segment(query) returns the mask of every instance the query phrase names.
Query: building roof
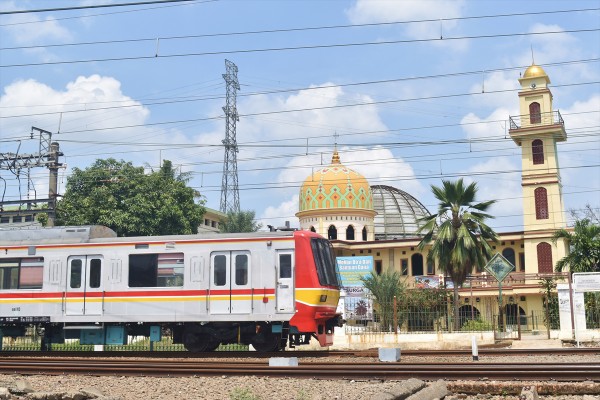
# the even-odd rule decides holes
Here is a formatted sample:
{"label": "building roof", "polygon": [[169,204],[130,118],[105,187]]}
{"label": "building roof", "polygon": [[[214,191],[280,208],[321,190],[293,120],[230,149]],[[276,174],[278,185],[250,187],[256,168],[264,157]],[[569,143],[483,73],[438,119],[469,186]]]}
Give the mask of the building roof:
{"label": "building roof", "polygon": [[331,164],[312,173],[304,182],[300,189],[299,202],[299,212],[328,209],[352,209],[373,210],[372,195],[369,184],[365,177],[353,170],[341,164],[338,152],[335,150],[333,154]]}
{"label": "building roof", "polygon": [[417,231],[420,225],[419,219],[431,215],[424,205],[411,195],[399,189],[390,186],[380,185],[375,185],[371,187],[373,195],[373,202],[374,208],[377,213],[374,219],[375,240],[381,240],[400,239],[405,238],[418,237]]}

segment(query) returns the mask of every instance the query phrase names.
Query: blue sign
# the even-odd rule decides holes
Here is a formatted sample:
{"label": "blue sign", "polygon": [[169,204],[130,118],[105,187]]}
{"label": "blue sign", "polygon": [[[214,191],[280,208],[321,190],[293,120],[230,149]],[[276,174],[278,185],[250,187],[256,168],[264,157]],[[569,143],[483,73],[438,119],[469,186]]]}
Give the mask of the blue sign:
{"label": "blue sign", "polygon": [[359,256],[355,257],[337,257],[336,262],[339,275],[341,279],[341,285],[346,292],[347,296],[364,296],[364,290],[361,278],[370,274],[373,270],[374,261],[372,256]]}

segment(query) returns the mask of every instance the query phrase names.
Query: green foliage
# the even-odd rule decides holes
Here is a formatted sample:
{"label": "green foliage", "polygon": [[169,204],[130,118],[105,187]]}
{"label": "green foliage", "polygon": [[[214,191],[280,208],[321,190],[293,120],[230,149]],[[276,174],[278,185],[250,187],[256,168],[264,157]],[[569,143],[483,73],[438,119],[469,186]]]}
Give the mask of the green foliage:
{"label": "green foliage", "polygon": [[142,236],[197,233],[205,211],[198,192],[186,186],[184,175],[176,175],[169,160],[165,160],[160,170],[145,174],[143,167],[134,167],[131,163],[110,158],[105,160],[98,160],[91,166],[83,170],[74,167],[72,176],[68,178],[65,195],[57,204],[57,225],[103,225],[111,228],[120,236]]}
{"label": "green foliage", "polygon": [[44,227],[46,227],[48,223],[49,218],[47,213],[39,213],[38,215],[37,213],[36,220]]}
{"label": "green foliage", "polygon": [[553,242],[555,243],[560,239],[566,240],[570,248],[569,254],[556,263],[556,270],[560,272],[568,269],[571,273],[576,272],[600,272],[600,225],[594,223],[588,218],[576,220],[573,232],[563,229],[556,231],[553,236]]}
{"label": "green foliage", "polygon": [[[438,268],[451,278],[454,284],[454,314],[458,316],[458,291],[474,268],[481,269],[492,255],[493,250],[489,243],[498,241],[497,234],[484,222],[488,218],[494,218],[486,212],[495,200],[476,203],[475,199],[477,191],[476,182],[465,186],[462,179],[454,182],[443,180],[442,187],[431,186],[432,192],[439,202],[437,213],[420,219],[424,223],[417,232],[425,234],[417,248],[422,251],[429,245],[428,262],[437,261]],[[455,317],[455,328],[458,329],[459,320]]]}
{"label": "green foliage", "polygon": [[543,296],[544,316],[544,324],[552,329],[558,329],[560,325],[559,320],[558,297],[556,290],[556,279],[553,277],[545,277],[540,279],[540,283],[542,288],[541,292]]}
{"label": "green foliage", "polygon": [[491,331],[492,329],[492,324],[486,321],[484,321],[480,319],[476,319],[474,320],[468,320],[462,325],[461,330],[461,331],[470,332],[474,332]]}
{"label": "green foliage", "polygon": [[243,388],[235,388],[230,394],[230,399],[233,400],[259,400],[262,399],[258,396],[252,393],[249,389]]}
{"label": "green foliage", "polygon": [[220,224],[220,228],[221,232],[230,233],[234,233],[255,232],[262,228],[262,224],[257,223],[255,220],[255,211],[248,210],[243,212],[243,210],[239,212],[233,212],[231,211],[227,213],[226,221],[225,221]]}
{"label": "green foliage", "polygon": [[382,274],[378,275],[372,272],[368,275],[360,278],[365,288],[369,291],[374,298],[380,318],[381,324],[384,331],[388,330],[393,325],[394,313],[394,296],[397,303],[402,299],[406,289],[406,285],[398,271],[387,271]]}
{"label": "green foliage", "polygon": [[440,318],[448,316],[448,290],[441,288],[428,288],[422,289],[406,290],[398,306],[399,308],[398,314],[399,314],[400,324],[407,322],[407,327],[409,331],[425,331],[435,330],[437,321],[439,326]]}

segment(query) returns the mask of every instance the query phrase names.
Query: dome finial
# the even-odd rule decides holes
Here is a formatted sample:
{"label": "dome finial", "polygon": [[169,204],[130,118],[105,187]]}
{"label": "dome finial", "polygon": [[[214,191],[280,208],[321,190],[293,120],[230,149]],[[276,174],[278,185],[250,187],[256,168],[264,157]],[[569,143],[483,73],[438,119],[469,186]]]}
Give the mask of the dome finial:
{"label": "dome finial", "polygon": [[339,156],[337,149],[337,141],[338,135],[336,130],[334,133],[334,152],[332,158],[332,164],[341,164]]}

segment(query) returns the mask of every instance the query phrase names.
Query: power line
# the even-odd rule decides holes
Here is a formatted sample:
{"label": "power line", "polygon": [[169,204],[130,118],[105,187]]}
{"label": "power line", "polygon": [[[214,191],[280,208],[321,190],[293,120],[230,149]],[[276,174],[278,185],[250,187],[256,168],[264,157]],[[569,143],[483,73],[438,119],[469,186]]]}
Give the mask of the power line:
{"label": "power line", "polygon": [[[77,110],[67,110],[47,112],[12,115],[0,115],[0,119],[16,118],[23,117],[75,113],[135,107],[142,107],[154,105],[174,104],[186,102],[191,102],[223,99],[226,96],[220,95],[207,97],[205,96],[200,97],[196,96],[183,98],[149,99],[149,101],[142,104],[108,106],[108,107],[89,108],[89,104],[102,104],[108,102],[95,102],[60,104],[45,104],[21,106],[26,108],[38,107],[61,106],[86,105],[85,109]],[[262,91],[242,94],[238,94],[238,97],[247,97],[291,92],[319,90],[338,87],[347,87],[392,83],[408,81],[475,75],[481,75],[484,71],[467,71],[465,72],[460,72],[397,78],[383,80],[356,82],[328,85],[324,85],[273,90]],[[544,64],[547,67],[598,62],[600,58],[592,58],[590,59],[576,60],[559,62]],[[486,69],[485,73],[520,70],[528,66],[511,67]],[[141,99],[129,99],[121,102],[141,102]],[[10,106],[2,106],[0,109],[15,108]],[[568,85],[553,85],[554,88]],[[582,84],[588,84],[591,82],[581,83]]]}
{"label": "power line", "polygon": [[100,41],[50,44],[25,46],[5,47],[0,50],[5,50],[28,49],[44,47],[54,47],[81,46],[103,44],[131,43],[144,41],[171,40],[190,39],[225,36],[240,36],[262,34],[311,31],[320,30],[340,29],[395,25],[430,22],[437,22],[478,19],[497,18],[549,14],[598,11],[600,8],[588,8],[584,9],[578,9],[517,13],[473,16],[446,18],[413,20],[371,23],[305,27],[272,29],[265,30],[213,33],[207,34],[185,35],[148,38],[142,38]]}
{"label": "power line", "polygon": [[60,11],[68,11],[86,9],[106,8],[110,8],[126,6],[130,6],[147,5],[169,3],[192,2],[197,0],[152,0],[150,1],[142,1],[126,3],[108,4],[66,7],[54,8],[40,9],[22,10],[4,11],[0,11],[0,15],[24,14],[31,13],[53,12]]}
{"label": "power line", "polygon": [[317,49],[383,45],[432,42],[481,39],[512,37],[534,36],[558,34],[573,33],[587,33],[600,31],[599,27],[588,29],[563,30],[539,32],[514,33],[485,35],[479,35],[421,39],[410,39],[370,42],[332,44],[296,46],[273,48],[251,49],[242,49],[236,50],[190,53],[184,53],[163,55],[159,54],[144,56],[117,57],[79,60],[55,61],[51,61],[35,63],[11,64],[0,65],[0,68],[7,68],[33,66],[57,65],[87,63],[144,60],[203,56],[216,55],[223,55],[265,52],[273,52]]}

